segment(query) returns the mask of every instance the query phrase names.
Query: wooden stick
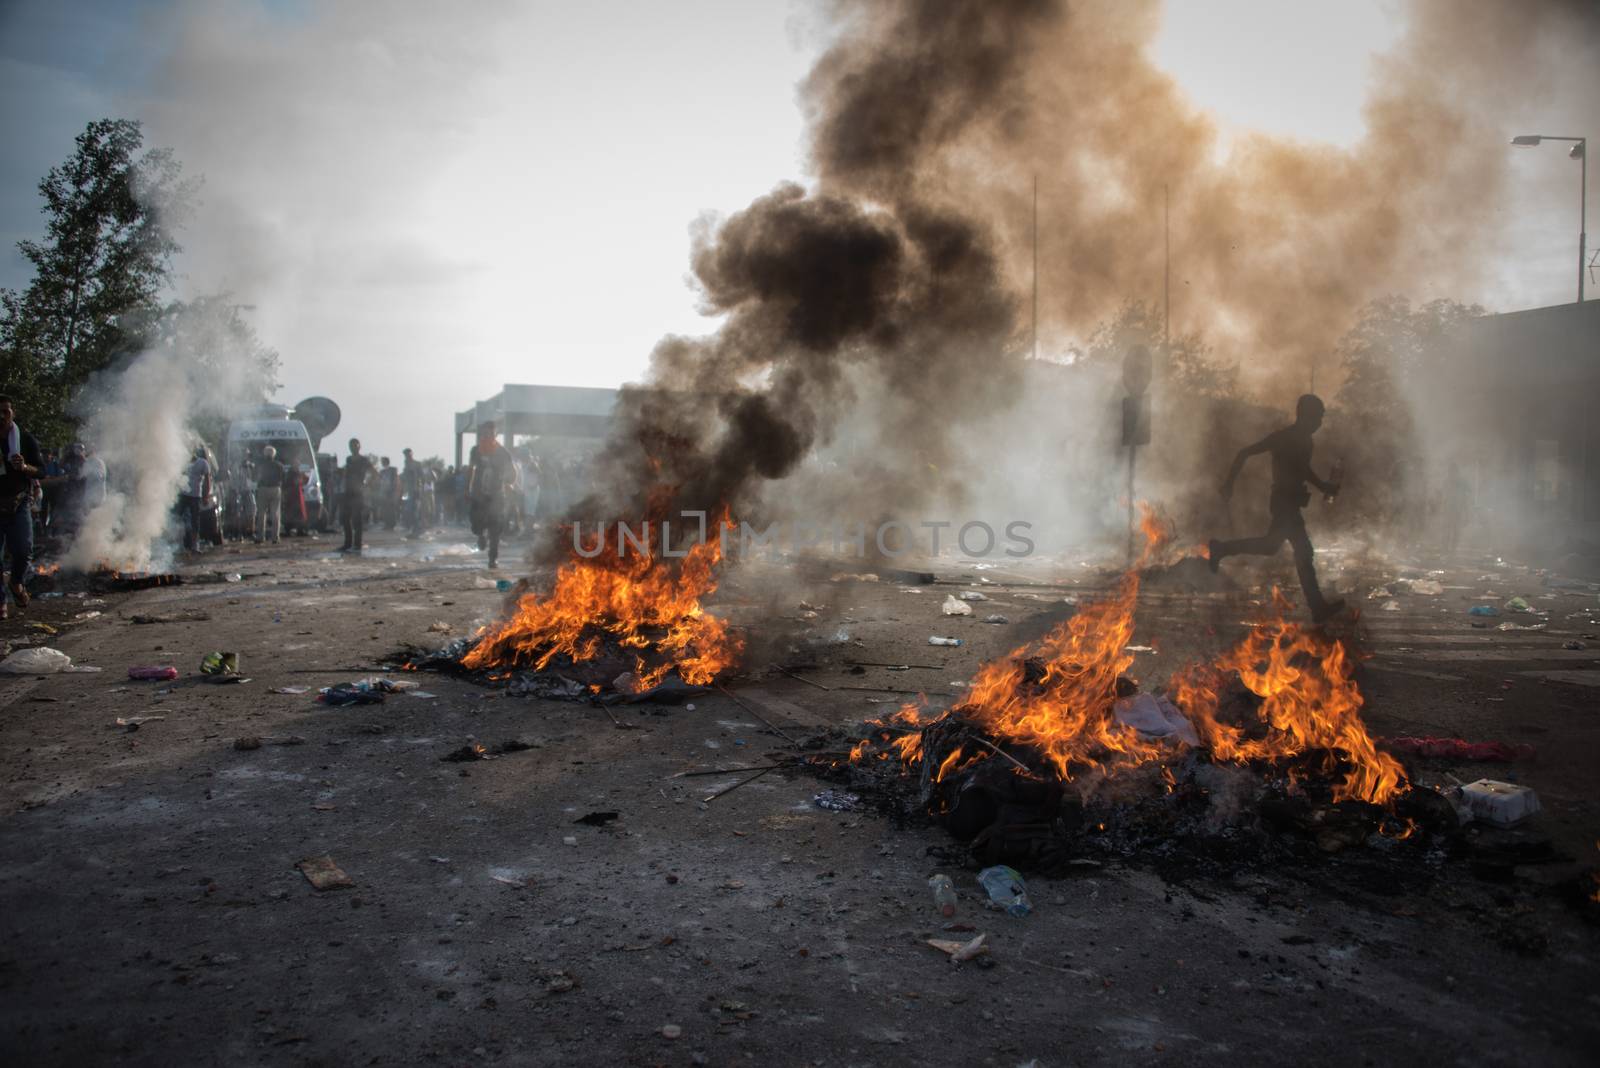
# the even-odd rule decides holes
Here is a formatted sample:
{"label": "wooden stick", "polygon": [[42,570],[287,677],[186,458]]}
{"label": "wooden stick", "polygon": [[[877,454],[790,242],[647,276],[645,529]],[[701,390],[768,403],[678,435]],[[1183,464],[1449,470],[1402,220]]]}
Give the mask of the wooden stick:
{"label": "wooden stick", "polygon": [[707,803],[716,799],[762,777],[776,768],[770,768],[764,769],[749,777],[702,799],[702,803]]}
{"label": "wooden stick", "polygon": [[608,706],[600,702],[600,707],[604,710],[617,729],[639,729],[638,724],[627,724],[622,722],[613,714]]}
{"label": "wooden stick", "polygon": [[737,697],[720,684],[716,684],[715,688],[757,719],[775,733],[797,748],[801,748],[800,743],[779,729],[748,704]]}
{"label": "wooden stick", "polygon": [[990,749],[997,754],[1008,760],[1025,773],[1031,775],[1033,774],[1029,768],[1016,759],[993,744],[981,738],[971,736],[968,740],[976,742]]}
{"label": "wooden stick", "polygon": [[673,774],[670,778],[693,777],[701,777],[717,775],[735,774],[760,770],[773,770],[797,766],[795,762],[778,764],[762,765],[724,769],[693,771],[686,771]]}

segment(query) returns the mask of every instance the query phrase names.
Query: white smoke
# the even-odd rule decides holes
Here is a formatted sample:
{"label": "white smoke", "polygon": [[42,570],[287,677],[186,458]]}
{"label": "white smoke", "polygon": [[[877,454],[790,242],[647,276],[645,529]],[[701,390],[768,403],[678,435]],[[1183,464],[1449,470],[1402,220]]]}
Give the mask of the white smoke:
{"label": "white smoke", "polygon": [[203,298],[170,313],[162,325],[161,338],[127,364],[92,377],[75,404],[83,420],[81,436],[108,466],[107,498],[86,515],[62,564],[82,570],[102,566],[125,571],[149,570],[169,565],[182,527],[174,507],[203,424],[214,430],[245,408],[260,403],[270,388],[276,354],[261,348],[226,297]]}
{"label": "white smoke", "polygon": [[81,433],[108,465],[108,491],[104,502],[89,512],[63,562],[68,568],[87,569],[102,565],[121,570],[147,570],[170,561],[174,504],[182,471],[196,439],[185,418],[195,394],[186,363],[175,350],[144,352],[125,369],[97,379],[85,394],[95,405]]}

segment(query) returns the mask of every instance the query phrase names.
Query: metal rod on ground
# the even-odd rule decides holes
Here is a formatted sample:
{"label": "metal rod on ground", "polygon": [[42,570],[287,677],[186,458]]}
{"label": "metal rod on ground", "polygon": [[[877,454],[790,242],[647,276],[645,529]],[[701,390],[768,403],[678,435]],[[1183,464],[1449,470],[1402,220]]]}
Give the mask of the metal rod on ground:
{"label": "metal rod on ground", "polygon": [[946,696],[954,696],[953,694],[946,692],[883,687],[863,686],[840,686],[834,688],[841,691],[888,693],[911,695]]}
{"label": "metal rod on ground", "polygon": [[845,662],[850,666],[897,668],[906,668],[936,670],[944,670],[943,665],[909,664],[898,664],[883,662],[853,661]]}
{"label": "metal rod on ground", "polygon": [[783,674],[803,683],[825,691],[831,690],[833,688],[823,684],[807,679],[780,666],[776,666],[776,669]]}
{"label": "metal rod on ground", "polygon": [[800,743],[779,729],[748,704],[737,697],[722,685],[718,684],[714,688],[733,701],[776,734],[788,741],[797,748],[800,748]]}
{"label": "metal rod on ground", "polygon": [[760,771],[751,776],[702,799],[702,803],[706,803],[716,799],[762,777],[776,768],[769,768]]}

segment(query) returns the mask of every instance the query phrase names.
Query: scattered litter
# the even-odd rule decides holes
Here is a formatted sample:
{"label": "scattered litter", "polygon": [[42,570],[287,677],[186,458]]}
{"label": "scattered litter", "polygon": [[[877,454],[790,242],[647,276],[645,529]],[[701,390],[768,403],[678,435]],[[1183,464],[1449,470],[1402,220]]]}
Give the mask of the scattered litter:
{"label": "scattered litter", "polygon": [[59,629],[49,624],[41,622],[30,622],[28,625],[29,629],[36,630],[49,635],[55,635],[59,634]]}
{"label": "scattered litter", "polygon": [[616,811],[598,811],[589,813],[576,819],[574,823],[592,826],[603,826],[618,819],[620,814]]}
{"label": "scattered litter", "polygon": [[239,654],[235,652],[219,652],[210,652],[203,658],[199,668],[201,673],[210,676],[235,675],[239,674]]}
{"label": "scattered litter", "polygon": [[855,794],[830,789],[820,792],[814,796],[813,801],[816,806],[825,810],[842,812],[853,811],[859,806],[860,798]]}
{"label": "scattered litter", "polygon": [[1522,596],[1514,596],[1505,602],[1503,606],[1507,611],[1518,612],[1528,612],[1532,610],[1531,605]]}
{"label": "scattered litter", "polygon": [[670,1040],[675,1040],[681,1037],[683,1032],[681,1026],[673,1024],[666,1024],[660,1029],[660,1033],[663,1038]]}
{"label": "scattered litter", "polygon": [[1472,817],[1498,827],[1511,827],[1541,810],[1535,791],[1525,786],[1492,780],[1482,779],[1460,787],[1460,794]]}
{"label": "scattered litter", "polygon": [[987,624],[1007,624],[1010,622],[1008,617],[1002,614],[995,613],[984,617],[983,622]]}
{"label": "scattered litter", "polygon": [[436,621],[427,628],[428,632],[446,634],[450,633],[453,628],[450,623],[443,621]]}
{"label": "scattered litter", "polygon": [[195,611],[187,611],[174,614],[135,614],[129,617],[131,623],[141,625],[164,624],[168,623],[209,621],[211,617],[207,613]]}
{"label": "scattered litter", "polygon": [[1384,611],[1396,612],[1401,610],[1400,601],[1391,599],[1383,604],[1381,607]]}
{"label": "scattered litter", "polygon": [[1574,639],[1563,642],[1563,648],[1567,650],[1572,650],[1576,651],[1585,649],[1587,645],[1582,641]]}
{"label": "scattered litter", "polygon": [[315,889],[319,891],[353,887],[355,882],[334,862],[331,856],[325,856],[303,859],[295,865]]}
{"label": "scattered litter", "polygon": [[1117,700],[1113,707],[1113,717],[1119,722],[1134,729],[1145,738],[1176,738],[1191,746],[1199,746],[1200,740],[1194,727],[1169,699],[1162,695],[1141,692]]}
{"label": "scattered litter", "polygon": [[941,608],[943,614],[947,616],[970,616],[973,610],[969,604],[954,596],[947,596]]}
{"label": "scattered litter", "polygon": [[963,591],[957,595],[962,601],[986,601],[990,599],[983,593],[976,591]]}
{"label": "scattered litter", "polygon": [[311,686],[290,685],[271,689],[269,692],[277,694],[292,695],[300,695],[310,692]]}
{"label": "scattered litter", "polygon": [[852,640],[850,632],[844,627],[839,627],[831,639],[834,644],[845,644]]}
{"label": "scattered litter", "polygon": [[306,739],[300,736],[292,735],[260,736],[243,736],[235,739],[233,749],[244,751],[258,749],[265,745],[290,746],[305,744]]}
{"label": "scattered litter", "polygon": [[931,646],[945,646],[958,647],[963,645],[963,640],[955,637],[929,636],[928,643]]}
{"label": "scattered litter", "polygon": [[954,916],[956,911],[957,897],[952,881],[948,875],[937,874],[929,879],[929,886],[932,891],[935,903],[942,916],[948,918]]}
{"label": "scattered litter", "polygon": [[518,889],[527,889],[528,883],[524,880],[502,875],[496,874],[490,876],[493,880]]}
{"label": "scattered litter", "polygon": [[1027,897],[1025,884],[1020,874],[1010,867],[1001,865],[983,869],[978,876],[979,882],[988,893],[990,901],[1014,917],[1027,916],[1031,911],[1031,903]]}
{"label": "scattered litter", "polygon": [[1520,631],[1524,632],[1537,631],[1544,631],[1548,625],[1545,623],[1529,624],[1525,625],[1508,621],[1500,624],[1495,628],[1497,631],[1506,632]]}
{"label": "scattered litter", "polygon": [[968,942],[940,939],[928,939],[926,944],[947,954],[952,962],[964,962],[989,952],[986,942],[986,934],[980,934]]}
{"label": "scattered litter", "polygon": [[1394,596],[1393,592],[1386,586],[1380,586],[1371,590],[1367,596],[1367,599],[1372,600],[1388,599]]}
{"label": "scattered litter", "polygon": [[88,621],[100,617],[104,613],[97,611],[88,611],[77,613],[72,617],[76,621]]}
{"label": "scattered litter", "polygon": [[1536,754],[1531,745],[1496,742],[1471,743],[1459,738],[1402,736],[1377,740],[1391,751],[1426,757],[1447,758],[1474,761],[1509,761],[1531,758]]}
{"label": "scattered litter", "polygon": [[427,699],[436,699],[437,695],[433,693],[419,690],[405,691],[407,695],[414,698]]}
{"label": "scattered litter", "polygon": [[1492,605],[1476,605],[1469,609],[1469,614],[1474,616],[1489,617],[1500,615],[1499,609]]}
{"label": "scattered litter", "polygon": [[361,688],[352,683],[341,683],[334,686],[320,689],[317,701],[332,706],[359,705],[383,703],[386,695],[381,691]]}
{"label": "scattered litter", "polygon": [[1432,596],[1442,595],[1444,591],[1443,585],[1435,579],[1417,579],[1408,581],[1407,588],[1408,592],[1415,595]]}
{"label": "scattered litter", "polygon": [[832,575],[828,581],[833,582],[850,581],[867,582],[878,582],[881,578],[875,573],[857,573],[839,572]]}
{"label": "scattered litter", "polygon": [[489,759],[489,754],[485,747],[476,743],[469,743],[449,752],[439,759],[445,762],[468,762]]}
{"label": "scattered litter", "polygon": [[1137,653],[1157,653],[1157,648],[1147,645],[1129,645],[1124,647],[1124,652]]}
{"label": "scattered litter", "polygon": [[148,681],[175,681],[179,676],[179,672],[174,666],[137,666],[128,668],[128,677],[135,680]]}
{"label": "scattered litter", "polygon": [[146,723],[163,721],[168,717],[164,715],[152,715],[146,716],[116,717],[115,726],[123,728],[130,732],[137,731]]}
{"label": "scattered litter", "polygon": [[564,845],[575,846],[579,843],[575,836],[565,836],[562,840]]}
{"label": "scattered litter", "polygon": [[18,650],[12,653],[4,660],[0,662],[0,671],[15,674],[53,674],[69,670],[73,666],[70,656],[52,648],[40,646]]}

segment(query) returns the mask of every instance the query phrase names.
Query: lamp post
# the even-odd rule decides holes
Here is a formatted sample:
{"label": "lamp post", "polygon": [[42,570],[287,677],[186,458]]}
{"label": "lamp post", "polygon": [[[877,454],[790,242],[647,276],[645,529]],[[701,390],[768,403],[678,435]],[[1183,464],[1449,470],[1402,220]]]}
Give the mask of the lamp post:
{"label": "lamp post", "polygon": [[1546,135],[1518,135],[1511,140],[1511,144],[1518,146],[1538,146],[1543,140],[1574,142],[1573,147],[1569,151],[1569,158],[1578,159],[1582,162],[1580,193],[1580,235],[1578,255],[1578,302],[1584,301],[1584,276],[1586,248],[1586,165],[1586,137]]}

